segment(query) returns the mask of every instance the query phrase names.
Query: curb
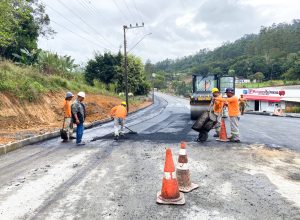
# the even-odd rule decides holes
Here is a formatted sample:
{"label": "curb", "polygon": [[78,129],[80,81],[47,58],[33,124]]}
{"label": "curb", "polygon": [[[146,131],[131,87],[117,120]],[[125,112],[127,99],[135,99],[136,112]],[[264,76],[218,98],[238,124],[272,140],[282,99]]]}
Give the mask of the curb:
{"label": "curb", "polygon": [[[273,116],[272,113],[264,112],[245,112],[245,114],[259,115],[272,116]],[[276,116],[279,117],[283,117],[296,118],[300,118],[300,115],[288,115],[290,114],[283,116]]]}
{"label": "curb", "polygon": [[[36,136],[28,138],[15,142],[10,143],[5,145],[0,146],[0,155],[6,154],[10,152],[18,149],[23,147],[27,145],[34,144],[43,141],[55,138],[60,136],[60,131],[53,131],[55,132],[51,132]],[[85,125],[84,126],[85,129],[89,129],[109,122],[113,120],[109,118],[105,118],[97,121],[95,121]],[[128,113],[128,115],[130,115],[134,113],[136,113],[149,107],[152,105],[153,105],[153,103],[149,105],[132,112]],[[73,130],[76,131],[76,128]]]}

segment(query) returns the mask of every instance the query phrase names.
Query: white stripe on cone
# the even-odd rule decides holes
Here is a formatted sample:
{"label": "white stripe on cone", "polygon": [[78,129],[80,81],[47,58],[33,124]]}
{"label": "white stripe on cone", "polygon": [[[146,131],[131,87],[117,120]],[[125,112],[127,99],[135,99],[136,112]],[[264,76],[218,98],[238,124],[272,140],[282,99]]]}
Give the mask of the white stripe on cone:
{"label": "white stripe on cone", "polygon": [[188,164],[186,163],[179,163],[177,167],[177,169],[182,170],[188,170],[189,168],[188,169]]}
{"label": "white stripe on cone", "polygon": [[165,175],[165,179],[169,179],[167,180],[172,179],[176,179],[176,172],[165,172],[164,175]]}
{"label": "white stripe on cone", "polygon": [[179,154],[180,155],[187,155],[186,150],[187,149],[180,149]]}

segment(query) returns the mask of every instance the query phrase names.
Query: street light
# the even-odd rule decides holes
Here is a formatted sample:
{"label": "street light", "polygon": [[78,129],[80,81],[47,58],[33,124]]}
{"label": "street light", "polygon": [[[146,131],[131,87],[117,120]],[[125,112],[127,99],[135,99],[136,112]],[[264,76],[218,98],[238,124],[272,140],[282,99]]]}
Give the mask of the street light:
{"label": "street light", "polygon": [[154,78],[156,77],[156,73],[152,73],[152,84],[153,88],[152,101],[154,105]]}
{"label": "street light", "polygon": [[133,47],[128,51],[128,53],[132,51],[138,44],[148,36],[152,34],[153,33],[149,33],[145,34]]}

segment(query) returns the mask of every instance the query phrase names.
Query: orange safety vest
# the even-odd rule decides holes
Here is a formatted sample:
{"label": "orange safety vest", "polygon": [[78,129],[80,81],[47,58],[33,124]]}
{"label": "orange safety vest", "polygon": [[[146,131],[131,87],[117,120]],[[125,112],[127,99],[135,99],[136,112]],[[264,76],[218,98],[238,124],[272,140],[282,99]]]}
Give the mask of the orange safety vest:
{"label": "orange safety vest", "polygon": [[224,98],[218,97],[214,99],[216,100],[226,102],[228,105],[228,113],[229,117],[235,117],[240,115],[239,106],[238,98],[237,96],[233,96],[229,98]]}
{"label": "orange safety vest", "polygon": [[121,105],[117,106],[114,106],[116,107],[112,108],[110,113],[112,117],[122,118],[125,119],[127,115],[127,111],[125,107]]}
{"label": "orange safety vest", "polygon": [[[213,107],[214,113],[221,113],[223,108],[223,102],[218,100],[215,100],[214,105],[214,109]],[[222,95],[221,94],[217,97],[222,98]]]}
{"label": "orange safety vest", "polygon": [[64,111],[65,115],[66,118],[70,118],[71,116],[71,101],[65,100],[63,106]]}

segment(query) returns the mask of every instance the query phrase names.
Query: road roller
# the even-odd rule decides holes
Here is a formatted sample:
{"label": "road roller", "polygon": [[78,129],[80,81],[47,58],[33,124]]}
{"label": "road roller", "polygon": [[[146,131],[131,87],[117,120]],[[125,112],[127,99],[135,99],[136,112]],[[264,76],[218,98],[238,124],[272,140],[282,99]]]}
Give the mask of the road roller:
{"label": "road roller", "polygon": [[193,91],[192,95],[190,97],[190,104],[191,118],[192,120],[196,120],[204,111],[207,111],[210,105],[212,98],[211,92],[212,88],[218,88],[220,92],[224,94],[226,88],[234,88],[235,90],[235,77],[230,76],[226,76],[210,75],[210,74],[203,76],[205,75],[194,74],[192,77]]}

